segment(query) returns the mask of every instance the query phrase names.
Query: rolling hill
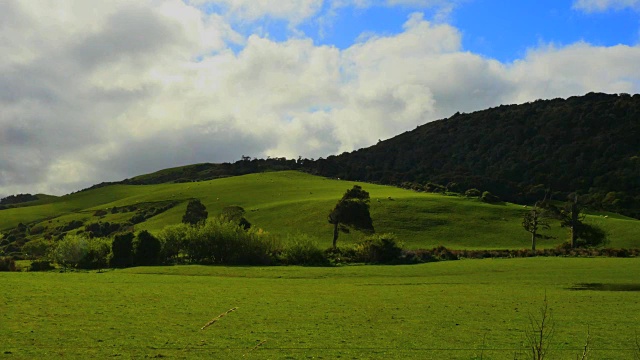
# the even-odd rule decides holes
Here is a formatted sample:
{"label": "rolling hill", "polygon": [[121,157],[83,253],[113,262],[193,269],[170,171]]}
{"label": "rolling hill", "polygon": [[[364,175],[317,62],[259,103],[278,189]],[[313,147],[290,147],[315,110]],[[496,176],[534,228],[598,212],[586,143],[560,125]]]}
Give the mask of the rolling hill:
{"label": "rolling hill", "polygon": [[[135,185],[200,181],[267,171],[300,170],[321,176],[415,188],[423,188],[432,183],[460,192],[473,188],[490,191],[506,201],[531,204],[541,199],[549,189],[555,199],[563,200],[571,193],[578,193],[582,203],[592,208],[620,213],[640,219],[640,148],[637,137],[640,132],[640,95],[590,93],[565,99],[542,100],[518,105],[505,105],[468,114],[457,114],[447,119],[431,122],[367,148],[319,159],[290,159],[280,158],[258,159],[245,157],[234,163],[213,164],[207,163],[168,169],[124,180],[118,183]],[[105,182],[94,187],[110,185]]]}
{"label": "rolling hill", "polygon": [[[149,185],[131,185],[113,184],[17,208],[3,210],[0,219],[0,229],[5,235],[2,244],[5,252],[18,251],[20,246],[30,240],[53,234],[99,231],[109,224],[111,230],[130,229],[157,232],[167,225],[179,223],[189,199],[199,198],[208,209],[210,216],[217,216],[225,206],[238,205],[247,210],[246,217],[254,226],[284,237],[303,233],[317,238],[320,246],[324,248],[331,246],[332,227],[327,221],[327,214],[344,192],[356,183],[348,181],[329,179],[296,171],[277,172],[266,172],[199,182]],[[514,204],[487,204],[475,198],[418,192],[395,187],[363,183],[358,183],[371,194],[371,212],[377,233],[394,233],[407,249],[428,248],[440,245],[461,249],[485,249],[528,248],[530,235],[520,227],[525,207]],[[586,220],[602,227],[609,232],[612,247],[640,248],[640,221],[618,215],[593,213]],[[566,240],[567,232],[556,223],[548,233],[556,238],[539,242],[539,248],[554,247]],[[354,243],[361,233],[341,234],[339,244]],[[139,222],[131,225],[135,216]]]}

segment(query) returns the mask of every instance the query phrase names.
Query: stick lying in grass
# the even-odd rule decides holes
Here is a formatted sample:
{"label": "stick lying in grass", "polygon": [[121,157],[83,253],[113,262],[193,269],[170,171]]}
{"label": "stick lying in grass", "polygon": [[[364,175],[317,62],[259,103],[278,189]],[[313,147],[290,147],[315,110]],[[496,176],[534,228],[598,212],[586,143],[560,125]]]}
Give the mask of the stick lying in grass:
{"label": "stick lying in grass", "polygon": [[204,325],[201,329],[202,330],[210,326],[216,322],[223,317],[232,312],[238,309],[236,308],[238,307],[234,307],[219,315],[215,318],[210,321]]}

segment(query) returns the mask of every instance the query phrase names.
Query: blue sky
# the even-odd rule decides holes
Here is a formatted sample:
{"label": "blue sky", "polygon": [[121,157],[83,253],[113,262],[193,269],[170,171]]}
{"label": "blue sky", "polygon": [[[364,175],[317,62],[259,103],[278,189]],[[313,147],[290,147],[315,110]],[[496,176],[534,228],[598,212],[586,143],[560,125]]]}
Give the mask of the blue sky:
{"label": "blue sky", "polygon": [[[329,45],[344,49],[354,44],[363,34],[390,35],[402,33],[403,26],[410,14],[418,11],[424,14],[425,19],[454,26],[462,33],[462,49],[504,62],[510,62],[523,57],[529,48],[545,44],[561,46],[581,41],[600,46],[610,46],[619,44],[634,45],[640,41],[640,13],[635,1],[625,1],[631,5],[622,8],[611,2],[611,6],[597,11],[589,11],[575,6],[576,2],[568,0],[519,0],[515,1],[493,0],[462,0],[451,2],[451,9],[441,16],[442,5],[427,6],[428,1],[415,1],[413,5],[391,6],[380,4],[367,7],[345,6],[332,10],[332,2],[326,0],[316,14],[295,27],[318,45]],[[239,30],[249,33],[254,31],[257,25],[274,40],[283,41],[294,35],[288,19],[266,17],[253,23],[238,22]],[[213,12],[223,11],[224,6],[216,5],[209,8]],[[448,2],[435,2],[443,5]]]}
{"label": "blue sky", "polygon": [[0,143],[0,196],[21,193],[63,194],[104,181],[114,181],[170,167],[203,162],[232,162],[244,156],[260,157],[317,158],[362,148],[435,120],[446,118],[457,112],[471,112],[505,104],[517,104],[535,100],[583,95],[589,92],[640,94],[640,0],[259,0],[71,0],[43,1],[1,0],[0,9]]}

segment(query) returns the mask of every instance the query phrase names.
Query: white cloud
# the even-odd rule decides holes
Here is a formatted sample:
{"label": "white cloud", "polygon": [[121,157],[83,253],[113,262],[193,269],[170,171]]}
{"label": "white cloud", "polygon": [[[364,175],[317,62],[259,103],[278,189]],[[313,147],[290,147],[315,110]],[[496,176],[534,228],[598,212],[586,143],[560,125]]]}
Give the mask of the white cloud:
{"label": "white cloud", "polygon": [[323,0],[192,0],[191,3],[199,6],[206,5],[214,5],[221,6],[227,14],[243,21],[254,21],[265,17],[286,20],[296,25],[316,14],[322,8]]}
{"label": "white cloud", "polygon": [[587,12],[600,12],[610,10],[618,10],[626,8],[640,9],[640,0],[575,0],[573,4],[574,9],[581,10]]}
{"label": "white cloud", "polygon": [[[460,32],[450,25],[428,22],[418,13],[411,15],[400,34],[388,36],[370,36],[346,49],[315,45],[311,39],[300,37],[280,42],[255,35],[243,39],[224,16],[211,14],[177,0],[113,1],[85,5],[87,1],[27,2],[16,0],[0,2],[0,41],[0,81],[0,196],[21,192],[64,193],[102,181],[117,180],[167,167],[200,162],[234,161],[242,155],[257,156],[318,157],[356,149],[459,111],[469,112],[505,103],[518,103],[542,98],[563,97],[597,91],[634,93],[640,91],[640,47],[597,47],[583,42],[564,47],[542,46],[530,50],[524,59],[506,64],[462,50]],[[230,51],[229,44],[242,44],[241,51]]]}

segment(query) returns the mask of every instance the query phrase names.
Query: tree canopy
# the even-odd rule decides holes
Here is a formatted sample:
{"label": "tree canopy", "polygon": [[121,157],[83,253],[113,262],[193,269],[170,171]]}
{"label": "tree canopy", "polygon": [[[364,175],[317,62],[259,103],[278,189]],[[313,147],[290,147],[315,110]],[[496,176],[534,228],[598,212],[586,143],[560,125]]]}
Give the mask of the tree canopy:
{"label": "tree canopy", "polygon": [[208,211],[207,213],[206,208],[199,199],[191,199],[188,204],[186,211],[182,219],[182,222],[192,225],[196,225],[204,223],[208,216]]}
{"label": "tree canopy", "polygon": [[358,185],[354,185],[352,189],[348,189],[328,215],[328,222],[334,225],[333,243],[333,247],[336,248],[339,231],[348,232],[348,227],[365,232],[374,232],[373,222],[370,215],[369,206],[370,197],[368,192],[364,190]]}

